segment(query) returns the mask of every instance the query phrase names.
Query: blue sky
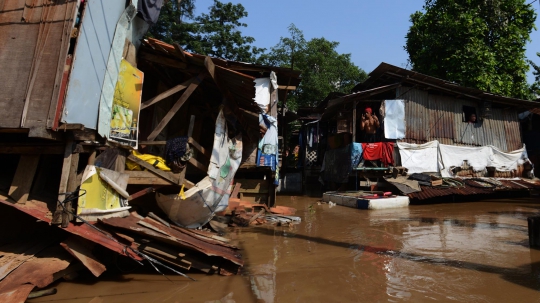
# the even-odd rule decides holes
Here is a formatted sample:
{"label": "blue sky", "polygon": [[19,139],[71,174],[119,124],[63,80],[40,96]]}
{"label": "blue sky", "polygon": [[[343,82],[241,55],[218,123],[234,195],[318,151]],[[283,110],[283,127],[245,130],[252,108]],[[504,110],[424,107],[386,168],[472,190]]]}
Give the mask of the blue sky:
{"label": "blue sky", "polygon": [[[249,26],[241,29],[242,34],[256,38],[254,45],[268,49],[277,44],[281,36],[288,36],[287,28],[292,22],[303,32],[306,39],[323,37],[331,41],[339,42],[338,53],[350,53],[352,60],[355,64],[369,73],[383,61],[401,67],[406,67],[408,55],[404,49],[405,41],[405,36],[410,26],[409,16],[416,11],[421,10],[425,0],[333,0],[324,2],[301,0],[276,0],[272,1],[252,0],[228,0],[234,3],[241,3],[248,13],[248,17],[241,20]],[[540,52],[540,33],[537,29],[531,33],[531,41],[527,46],[527,57],[540,65],[540,58],[536,56],[536,52]],[[213,0],[196,0],[196,13],[208,12],[208,8],[213,4]],[[528,81],[532,83],[534,78],[529,70]],[[540,6],[538,2],[533,5],[538,14]],[[540,30],[540,17],[537,17],[536,25]]]}

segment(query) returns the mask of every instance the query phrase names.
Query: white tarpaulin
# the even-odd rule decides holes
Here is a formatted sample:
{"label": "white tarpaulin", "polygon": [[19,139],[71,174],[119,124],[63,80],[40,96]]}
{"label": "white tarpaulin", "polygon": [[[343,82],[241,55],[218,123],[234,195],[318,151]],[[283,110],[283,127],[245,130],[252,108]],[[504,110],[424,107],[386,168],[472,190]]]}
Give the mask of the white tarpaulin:
{"label": "white tarpaulin", "polygon": [[528,157],[525,146],[518,150],[512,151],[508,153],[504,153],[497,148],[493,146],[491,146],[493,154],[490,166],[494,166],[499,171],[509,171],[517,169],[517,166],[522,164],[527,161],[528,161]]}
{"label": "white tarpaulin", "polygon": [[270,86],[271,82],[270,78],[258,78],[253,81],[255,84],[255,98],[253,99],[259,106],[261,108],[263,112],[267,112],[269,103],[270,103]]}
{"label": "white tarpaulin", "polygon": [[408,168],[408,173],[437,172],[439,171],[438,158],[438,141],[433,141],[423,144],[414,144],[399,142],[397,143],[401,159],[402,166]]}
{"label": "white tarpaulin", "polygon": [[474,147],[453,146],[440,144],[440,151],[444,167],[441,171],[441,175],[444,177],[451,177],[452,175],[449,169],[454,166],[462,166],[464,161],[467,160],[468,164],[476,171],[483,171],[487,166],[494,167],[498,171],[509,171],[517,169],[518,165],[522,164],[528,160],[528,158],[525,147],[517,150],[506,153],[501,151],[494,146]]}
{"label": "white tarpaulin", "polygon": [[472,147],[466,146],[457,146],[441,144],[437,140],[421,144],[414,144],[399,142],[397,144],[401,158],[402,166],[408,168],[408,174],[416,173],[439,172],[442,177],[453,177],[452,168],[463,166],[465,161],[477,172],[483,171],[488,167],[494,167],[498,171],[509,171],[516,170],[518,166],[528,161],[528,157],[524,146],[520,149],[506,153],[493,146]]}
{"label": "white tarpaulin", "polygon": [[451,177],[453,176],[449,169],[456,167],[461,167],[464,163],[465,159],[468,163],[468,165],[472,167],[474,171],[483,171],[486,167],[490,165],[492,157],[492,148],[489,146],[477,147],[455,146],[451,145],[439,144],[439,148],[443,166],[441,169],[441,177]]}
{"label": "white tarpaulin", "polygon": [[401,139],[405,138],[405,105],[404,100],[385,100],[384,103],[385,112],[384,119],[384,126],[385,138],[390,139]]}

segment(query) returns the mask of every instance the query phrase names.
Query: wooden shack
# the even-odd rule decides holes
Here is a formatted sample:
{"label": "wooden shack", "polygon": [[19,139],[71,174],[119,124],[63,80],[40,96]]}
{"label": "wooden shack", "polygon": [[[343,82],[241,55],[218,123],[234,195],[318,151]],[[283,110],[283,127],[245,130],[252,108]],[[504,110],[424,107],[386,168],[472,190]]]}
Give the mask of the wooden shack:
{"label": "wooden shack", "polygon": [[[518,113],[537,106],[538,102],[502,96],[471,88],[463,87],[458,84],[408,70],[382,62],[377,68],[370,73],[366,81],[356,86],[351,94],[329,100],[321,121],[328,124],[330,142],[329,146],[338,142],[342,145],[354,142],[366,142],[361,127],[361,118],[368,106],[378,118],[380,125],[376,134],[377,141],[391,143],[395,147],[393,151],[393,163],[384,165],[379,162],[377,166],[395,167],[402,168],[405,159],[400,158],[398,143],[425,144],[432,142],[446,146],[492,147],[498,151],[505,153],[523,149],[523,142]],[[530,177],[531,164],[523,163],[513,170],[489,170],[476,171],[467,167],[461,167],[454,176],[473,177],[498,177],[502,178],[519,177]],[[388,138],[385,134],[385,104],[396,100],[402,103],[403,113],[400,124],[403,132],[402,136]],[[357,177],[378,175],[373,172],[368,172],[364,170],[353,174]],[[472,114],[477,117],[474,122],[468,121]]]}

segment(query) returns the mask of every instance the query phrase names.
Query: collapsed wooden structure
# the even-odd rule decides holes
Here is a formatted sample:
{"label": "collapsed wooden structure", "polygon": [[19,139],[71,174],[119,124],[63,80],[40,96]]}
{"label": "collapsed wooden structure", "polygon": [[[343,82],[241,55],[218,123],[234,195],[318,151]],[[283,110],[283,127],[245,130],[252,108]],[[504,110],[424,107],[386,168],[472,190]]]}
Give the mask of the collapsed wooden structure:
{"label": "collapsed wooden structure", "polygon": [[[19,250],[6,245],[16,240],[10,235],[0,236],[0,252],[13,258],[3,258],[2,264],[11,269],[0,280],[0,296],[7,300],[23,302],[34,287],[40,288],[69,273],[86,267],[97,277],[107,266],[106,258],[94,257],[95,250],[103,249],[139,262],[144,261],[179,272],[195,269],[208,273],[237,274],[243,264],[238,250],[225,239],[213,234],[176,227],[162,219],[166,217],[153,200],[152,193],[176,194],[192,187],[207,174],[213,146],[216,115],[223,109],[231,136],[241,133],[243,138],[242,163],[235,176],[236,190],[231,196],[239,201],[274,207],[276,166],[261,165],[259,145],[261,138],[268,130],[261,116],[277,120],[279,99],[299,84],[301,73],[287,69],[230,61],[186,52],[178,45],[172,45],[153,39],[142,39],[149,25],[137,15],[137,1],[74,0],[62,1],[38,0],[29,5],[27,1],[8,0],[0,2],[0,64],[3,68],[2,81],[4,88],[0,104],[0,208],[16,218],[29,216],[47,224],[32,223],[21,232]],[[157,168],[156,161],[143,161],[132,150],[148,155],[162,156],[167,140],[185,135],[193,154],[179,173]],[[102,187],[107,199],[99,213],[81,214],[81,198],[90,196],[82,187],[85,182]],[[56,264],[34,280],[26,272],[52,262]],[[41,231],[52,236],[45,242],[32,242],[32,234]],[[257,88],[269,97],[264,107],[256,101]],[[125,167],[137,166],[142,170],[129,170]],[[114,212],[119,200],[122,211]],[[269,84],[257,86],[262,78]],[[92,171],[99,182],[91,181]],[[126,213],[128,203],[132,213]],[[22,258],[26,253],[33,258]]]}

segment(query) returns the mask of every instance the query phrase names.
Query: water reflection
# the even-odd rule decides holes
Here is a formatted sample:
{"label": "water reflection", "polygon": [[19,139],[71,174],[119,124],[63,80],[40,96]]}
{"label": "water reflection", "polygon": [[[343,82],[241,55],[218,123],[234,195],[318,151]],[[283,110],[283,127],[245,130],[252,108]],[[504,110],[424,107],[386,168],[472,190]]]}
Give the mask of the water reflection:
{"label": "water reflection", "polygon": [[[317,205],[315,198],[291,197],[282,196],[278,204],[297,208],[303,223],[287,227],[262,226],[235,229],[227,235],[240,243],[246,265],[242,276],[229,277],[194,275],[198,282],[188,282],[177,279],[174,287],[154,277],[151,284],[147,282],[137,284],[141,277],[133,274],[130,283],[109,282],[112,286],[98,281],[89,291],[93,296],[100,295],[106,296],[109,288],[116,290],[103,302],[150,302],[157,298],[159,302],[401,302],[455,301],[460,302],[531,302],[540,298],[540,251],[528,248],[527,217],[540,214],[540,205],[532,200],[485,202],[412,206],[404,209],[372,211],[358,210],[339,206]],[[141,295],[128,297],[116,294],[127,293],[133,289],[150,292],[145,298]],[[59,287],[59,295],[67,284],[81,294],[82,285],[63,283]]]}

